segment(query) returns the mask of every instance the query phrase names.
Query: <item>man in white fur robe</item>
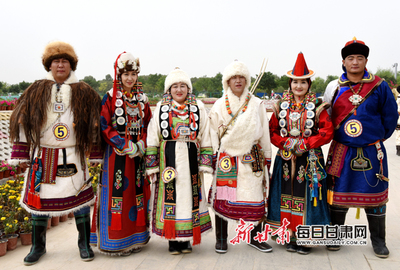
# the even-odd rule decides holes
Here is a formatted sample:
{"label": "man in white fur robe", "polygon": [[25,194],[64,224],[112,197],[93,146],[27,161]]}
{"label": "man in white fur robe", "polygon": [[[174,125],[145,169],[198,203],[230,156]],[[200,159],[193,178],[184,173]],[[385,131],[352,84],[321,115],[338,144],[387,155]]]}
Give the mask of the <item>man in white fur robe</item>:
{"label": "man in white fur robe", "polygon": [[[216,244],[215,249],[217,253],[227,253],[227,220],[238,221],[242,219],[247,222],[254,224],[249,245],[263,252],[271,252],[273,248],[265,242],[260,242],[253,239],[257,232],[262,232],[262,222],[266,214],[267,187],[269,179],[268,169],[271,158],[271,150],[268,120],[265,108],[260,99],[249,93],[249,88],[251,81],[250,72],[245,64],[236,60],[224,70],[222,81],[224,90],[224,96],[217,100],[210,112],[210,130],[214,155],[215,171],[213,180],[208,199],[215,213]],[[240,111],[236,118],[230,122],[239,109]],[[240,108],[245,102],[247,103],[244,107]]]}
{"label": "man in white fur robe", "polygon": [[74,212],[77,228],[79,233],[78,244],[81,259],[85,261],[93,260],[94,254],[89,244],[90,230],[90,206],[94,201],[94,194],[91,186],[86,159],[88,152],[92,162],[102,159],[101,151],[93,152],[100,140],[100,110],[101,102],[100,97],[87,83],[79,82],[74,73],[77,65],[78,59],[72,46],[68,43],[56,41],[49,43],[46,47],[42,57],[43,65],[48,72],[45,79],[36,81],[26,89],[17,102],[16,107],[10,119],[10,138],[14,143],[10,163],[19,164],[23,167],[29,167],[25,176],[24,188],[21,195],[20,205],[32,214],[32,247],[30,252],[24,259],[24,265],[30,265],[36,263],[46,252],[46,230],[48,218],[54,216],[60,216]]}

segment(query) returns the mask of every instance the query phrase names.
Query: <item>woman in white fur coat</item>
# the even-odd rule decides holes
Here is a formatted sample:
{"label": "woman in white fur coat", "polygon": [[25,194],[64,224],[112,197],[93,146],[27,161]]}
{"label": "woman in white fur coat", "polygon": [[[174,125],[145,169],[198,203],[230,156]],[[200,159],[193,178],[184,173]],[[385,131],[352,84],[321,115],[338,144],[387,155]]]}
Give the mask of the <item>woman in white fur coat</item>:
{"label": "woman in white fur coat", "polygon": [[148,127],[146,158],[147,173],[154,184],[153,188],[152,234],[169,239],[169,250],[170,254],[190,253],[192,250],[190,240],[193,240],[193,246],[201,243],[201,234],[211,229],[211,222],[205,198],[203,176],[204,172],[212,173],[212,151],[209,133],[209,122],[204,104],[196,99],[192,92],[192,87],[189,76],[183,71],[177,68],[169,73],[165,81],[165,93],[162,100],[158,103]]}
{"label": "woman in white fur coat", "polygon": [[[246,222],[253,223],[255,226],[251,233],[250,245],[263,252],[271,252],[272,248],[265,242],[258,242],[253,239],[262,229],[261,223],[266,214],[265,205],[267,195],[265,191],[269,180],[268,170],[271,158],[271,149],[267,114],[261,100],[248,92],[251,81],[250,72],[245,64],[236,60],[224,70],[222,81],[224,90],[224,96],[217,100],[210,112],[210,129],[213,149],[216,159],[216,169],[208,200],[211,204],[215,213],[216,222],[215,226],[216,234],[216,242],[215,249],[218,254],[227,252],[227,220],[238,221],[242,219]],[[234,120],[230,122],[239,109],[239,114]],[[246,102],[248,102],[241,110],[240,106]]]}

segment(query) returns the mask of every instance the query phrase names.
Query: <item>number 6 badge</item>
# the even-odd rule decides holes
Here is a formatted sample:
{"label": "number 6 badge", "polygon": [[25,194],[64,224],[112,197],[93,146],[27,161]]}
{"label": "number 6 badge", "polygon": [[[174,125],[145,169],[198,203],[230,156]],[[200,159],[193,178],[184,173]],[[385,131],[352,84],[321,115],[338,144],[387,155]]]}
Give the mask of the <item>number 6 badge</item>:
{"label": "number 6 badge", "polygon": [[168,183],[170,182],[177,177],[177,171],[172,167],[166,167],[163,171],[161,176],[164,183]]}

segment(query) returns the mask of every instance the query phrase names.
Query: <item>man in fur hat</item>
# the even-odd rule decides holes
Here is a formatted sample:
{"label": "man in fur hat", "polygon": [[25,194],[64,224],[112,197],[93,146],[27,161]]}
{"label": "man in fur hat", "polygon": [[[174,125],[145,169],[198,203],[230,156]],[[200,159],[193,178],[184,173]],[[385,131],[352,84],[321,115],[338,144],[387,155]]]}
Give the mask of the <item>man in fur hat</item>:
{"label": "man in fur hat", "polygon": [[94,254],[89,244],[90,228],[90,206],[94,200],[94,194],[91,185],[86,160],[87,154],[91,153],[90,160],[94,162],[102,157],[101,152],[95,152],[100,139],[100,112],[101,100],[99,96],[90,86],[83,82],[79,82],[74,73],[78,60],[72,45],[62,42],[52,42],[47,45],[42,56],[42,62],[47,72],[46,79],[36,81],[26,89],[19,99],[10,120],[10,139],[14,142],[10,162],[14,164],[21,164],[21,167],[30,167],[26,175],[20,203],[32,216],[33,231],[32,236],[32,247],[30,252],[24,259],[24,265],[30,265],[36,263],[45,252],[46,232],[48,217],[59,216],[74,213],[77,227],[79,234],[78,243],[81,259],[85,261],[93,260]]}
{"label": "man in fur hat", "polygon": [[[364,208],[367,216],[373,249],[376,256],[382,258],[387,258],[390,254],[385,242],[385,228],[386,204],[388,200],[388,175],[387,156],[383,141],[389,138],[395,130],[397,122],[397,105],[390,88],[384,80],[372,74],[365,69],[368,61],[369,49],[364,42],[354,39],[346,43],[341,52],[344,72],[338,80],[329,84],[324,95],[324,99],[332,104],[331,118],[335,129],[335,134],[329,152],[326,169],[331,179],[330,190],[328,194],[328,201],[331,205],[331,220],[333,225],[343,225],[349,207]],[[339,250],[341,246],[328,246],[328,250]]]}
{"label": "man in fur hat", "polygon": [[213,150],[216,157],[216,168],[208,200],[211,204],[215,213],[215,220],[216,242],[215,249],[218,254],[227,252],[227,241],[228,233],[227,228],[228,220],[237,221],[241,219],[254,225],[249,245],[263,252],[271,252],[272,248],[265,242],[259,242],[254,239],[258,232],[263,232],[262,223],[266,214],[265,205],[266,196],[265,191],[269,181],[268,168],[270,164],[271,152],[268,118],[262,101],[251,94],[249,88],[251,81],[250,72],[245,64],[235,60],[224,71],[222,80],[224,92],[224,96],[217,100],[209,114]]}

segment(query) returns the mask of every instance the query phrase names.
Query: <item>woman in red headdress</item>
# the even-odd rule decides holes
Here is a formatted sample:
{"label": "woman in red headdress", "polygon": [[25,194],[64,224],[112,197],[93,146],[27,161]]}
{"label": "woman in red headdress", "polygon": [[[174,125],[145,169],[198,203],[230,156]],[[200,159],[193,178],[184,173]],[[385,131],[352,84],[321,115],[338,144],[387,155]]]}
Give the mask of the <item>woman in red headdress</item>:
{"label": "woman in red headdress", "polygon": [[138,252],[149,240],[148,200],[150,199],[150,187],[145,174],[145,157],[147,133],[147,127],[151,118],[151,112],[147,97],[142,91],[141,83],[137,81],[140,70],[139,59],[128,53],[124,52],[118,56],[114,67],[115,75],[113,88],[105,95],[102,101],[101,120],[101,132],[106,145],[103,168],[93,219],[96,223],[92,225],[91,244],[96,244],[100,251],[110,254],[128,255],[132,252]]}
{"label": "woman in red headdress", "polygon": [[267,221],[274,230],[286,225],[290,233],[290,242],[287,246],[287,251],[303,254],[310,254],[310,248],[296,245],[298,225],[329,225],[329,210],[327,202],[327,191],[325,165],[321,146],[330,142],[333,137],[333,126],[326,109],[329,105],[316,97],[315,93],[310,91],[311,78],[314,74],[313,70],[308,70],[303,54],[299,53],[297,60],[293,69],[286,73],[289,78],[289,88],[284,94],[282,100],[274,105],[270,126],[271,143],[279,148],[275,159],[272,177],[270,183],[270,191]]}

